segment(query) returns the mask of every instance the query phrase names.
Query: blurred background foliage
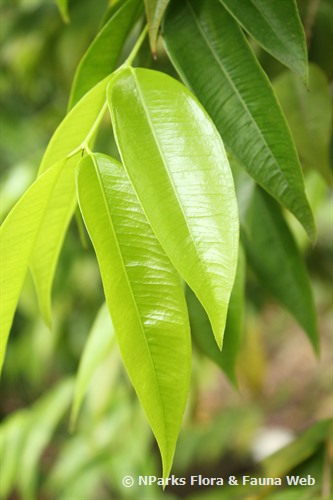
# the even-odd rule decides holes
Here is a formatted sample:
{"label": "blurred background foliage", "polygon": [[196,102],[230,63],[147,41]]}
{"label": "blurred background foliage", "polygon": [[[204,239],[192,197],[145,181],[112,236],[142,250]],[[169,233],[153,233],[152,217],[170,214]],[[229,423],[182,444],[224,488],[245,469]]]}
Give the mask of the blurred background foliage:
{"label": "blurred background foliage", "polygon": [[[329,0],[301,0],[299,6],[307,37],[310,62],[310,93],[298,79],[254,44],[254,48],[277,93],[292,130],[304,170],[308,195],[314,211],[318,228],[318,242],[311,248],[297,222],[290,218],[290,224],[304,255],[312,280],[321,337],[321,356],[317,360],[307,339],[295,322],[270,296],[248,266],[246,274],[246,306],[243,336],[237,371],[238,388],[232,387],[221,369],[194,347],[190,398],[176,453],[173,473],[180,477],[195,474],[213,476],[274,471],[273,475],[291,472],[316,475],[316,489],[260,492],[263,497],[278,500],[328,498],[330,493],[329,461],[333,454],[332,442],[329,446],[327,418],[331,417],[332,309],[332,198],[325,182],[332,174],[333,151],[331,115],[333,71],[333,3]],[[69,418],[74,379],[87,338],[104,298],[98,267],[90,244],[86,249],[80,239],[77,224],[73,221],[67,236],[56,275],[53,296],[53,329],[49,331],[40,317],[31,278],[27,278],[15,318],[2,379],[1,416],[3,420],[1,436],[2,471],[0,483],[0,498],[80,499],[143,498],[143,488],[125,489],[120,482],[124,475],[160,475],[159,455],[150,430],[120,360],[117,345],[113,342],[96,358],[83,407],[73,432],[69,432]],[[98,29],[108,6],[107,0],[70,0],[69,5],[70,22],[65,24],[54,0],[3,0],[1,4],[0,146],[2,171],[1,180],[1,220],[35,178],[42,155],[53,132],[65,114],[75,68]],[[168,489],[144,488],[144,498],[245,498],[257,492],[186,488]],[[173,71],[160,44],[156,62],[151,58],[147,42],[138,56],[142,64]],[[104,127],[98,139],[101,149],[115,153],[109,128]],[[265,457],[291,442],[289,447],[274,454],[274,469]],[[100,316],[100,327],[106,331],[112,327]]]}

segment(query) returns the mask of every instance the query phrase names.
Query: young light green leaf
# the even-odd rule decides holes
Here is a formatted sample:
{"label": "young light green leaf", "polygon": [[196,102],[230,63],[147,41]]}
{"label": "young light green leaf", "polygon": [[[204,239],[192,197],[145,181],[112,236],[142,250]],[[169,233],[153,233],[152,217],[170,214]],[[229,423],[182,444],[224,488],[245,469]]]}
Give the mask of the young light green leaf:
{"label": "young light green leaf", "polygon": [[47,171],[37,179],[21,198],[8,215],[0,229],[1,266],[0,281],[1,304],[0,331],[0,372],[2,367],[8,337],[20,293],[26,274],[33,249],[54,191],[61,176],[64,162],[59,162]]}
{"label": "young light green leaf", "polygon": [[167,50],[174,65],[185,82],[191,87],[214,121],[228,149],[260,185],[296,216],[313,240],[315,236],[315,227],[312,213],[305,195],[303,179],[295,147],[284,117],[278,104],[268,79],[261,68],[238,25],[218,0],[186,0],[182,2],[174,2],[168,10],[164,25],[164,34]]}
{"label": "young light green leaf", "polygon": [[125,41],[129,33],[142,11],[142,4],[136,0],[127,0],[123,3],[119,4],[113,15],[103,27],[94,40],[81,60],[76,71],[70,97],[69,108],[73,107],[87,91],[112,72],[115,68]]}
{"label": "young light green leaf", "polygon": [[211,120],[189,91],[180,83],[167,75],[154,71],[142,69],[126,69],[121,71],[110,87],[108,97],[114,131],[119,150],[136,192],[155,233],[173,264],[198,297],[206,310],[211,322],[216,340],[221,349],[228,305],[236,271],[238,248],[238,213],[232,177],[221,139]]}
{"label": "young light green leaf", "polygon": [[307,90],[299,79],[294,75],[288,72],[283,73],[273,82],[273,86],[285,114],[296,144],[300,159],[304,167],[311,168],[315,170],[319,170],[325,179],[332,185],[332,172],[329,165],[329,147],[332,134],[332,97],[326,76],[320,68],[312,64],[309,67],[309,89]]}
{"label": "young light green leaf", "polygon": [[222,353],[218,348],[213,338],[211,327],[208,317],[200,303],[191,289],[187,287],[186,294],[192,334],[194,341],[202,352],[219,366],[226,374],[232,383],[237,387],[237,382],[235,370],[238,352],[242,335],[243,323],[244,296],[245,276],[245,260],[244,251],[240,245],[239,250],[238,264],[236,276],[230,299],[228,311]]}
{"label": "young light green leaf", "polygon": [[267,193],[258,187],[254,192],[252,201],[245,219],[242,237],[249,263],[267,289],[287,308],[307,334],[314,348],[318,353],[319,347],[319,339],[315,308],[309,279],[305,265],[291,233],[284,219],[279,206]]}
{"label": "young light green leaf", "polygon": [[70,221],[76,206],[76,198],[74,170],[85,147],[93,137],[105,111],[106,95],[106,87],[110,78],[106,78],[85,95],[64,119],[55,132],[49,144],[42,161],[39,174],[45,171],[56,162],[68,157],[64,169],[50,200],[47,211],[44,216],[43,223],[35,242],[31,258],[30,267],[33,276],[42,315],[47,324],[51,325],[51,292],[53,279],[62,244]]}
{"label": "young light green leaf", "polygon": [[298,13],[296,2],[293,0],[286,0],[282,2],[272,2],[265,0],[254,0],[250,1],[234,0],[220,0],[224,6],[236,20],[263,48],[281,62],[294,71],[302,78],[303,82],[307,83],[308,79],[307,53],[306,49],[305,34]]}
{"label": "young light green leaf", "polygon": [[151,49],[153,54],[157,53],[156,52],[156,44],[158,35],[158,31],[164,14],[167,6],[170,0],[144,0],[145,2],[146,12],[148,23],[149,37]]}
{"label": "young light green leaf", "polygon": [[71,427],[73,428],[76,422],[82,402],[92,376],[97,367],[109,353],[114,343],[114,336],[113,327],[107,307],[108,306],[104,303],[100,309],[90,332],[82,355],[80,361],[78,372],[76,378],[71,416]]}
{"label": "young light green leaf", "polygon": [[132,186],[121,164],[103,154],[83,158],[79,165],[77,177],[78,198],[83,217],[96,252],[101,272],[107,302],[124,363],[157,440],[162,456],[164,477],[168,477],[171,467],[177,438],[187,398],[190,372],[191,354],[189,324],[181,280],[156,238],[137,199]]}

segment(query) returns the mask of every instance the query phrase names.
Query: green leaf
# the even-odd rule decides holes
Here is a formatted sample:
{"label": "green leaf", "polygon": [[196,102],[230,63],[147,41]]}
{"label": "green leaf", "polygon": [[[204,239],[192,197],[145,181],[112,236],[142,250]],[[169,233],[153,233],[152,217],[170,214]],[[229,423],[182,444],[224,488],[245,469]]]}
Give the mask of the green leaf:
{"label": "green leaf", "polygon": [[92,140],[106,109],[106,87],[110,79],[109,77],[98,84],[86,94],[64,119],[55,132],[48,146],[42,161],[39,173],[43,172],[55,163],[68,157],[65,168],[53,193],[43,220],[42,226],[34,245],[33,253],[31,258],[30,267],[34,280],[41,312],[46,323],[51,325],[51,292],[53,279],[62,244],[70,221],[76,206],[76,194],[74,170],[84,149]]}
{"label": "green leaf", "polygon": [[151,49],[153,54],[157,53],[156,52],[156,46],[159,28],[164,14],[167,6],[170,0],[144,0],[145,4],[148,23],[149,37]]}
{"label": "green leaf", "polygon": [[168,256],[178,271],[193,290],[205,308],[210,319],[216,340],[221,349],[228,305],[236,271],[238,248],[238,213],[232,177],[222,142],[216,129],[204,110],[184,86],[167,75],[154,71],[142,69],[124,69],[109,88],[108,99],[116,141],[124,164],[141,203],[155,233]]}
{"label": "green leaf", "polygon": [[134,24],[142,12],[142,4],[136,0],[128,0],[120,5],[93,41],[81,60],[76,71],[70,97],[69,108],[73,107],[87,91],[112,72],[115,68],[125,41]]}
{"label": "green leaf", "polygon": [[189,326],[185,300],[180,279],[156,238],[136,197],[130,182],[121,164],[103,155],[83,157],[78,168],[77,181],[79,202],[83,217],[96,252],[101,272],[107,302],[124,363],[157,440],[162,456],[164,477],[168,477],[171,467],[177,438],[187,398],[190,373],[191,354]]}
{"label": "green leaf", "polygon": [[325,179],[332,185],[332,172],[329,165],[329,147],[332,134],[332,97],[326,76],[320,68],[312,64],[309,67],[309,89],[307,90],[299,79],[294,75],[288,72],[283,73],[273,82],[273,86],[285,114],[296,144],[300,159],[304,167],[311,168],[315,170],[319,170]]}
{"label": "green leaf", "polygon": [[281,62],[294,71],[307,83],[308,79],[307,53],[306,48],[305,36],[298,12],[296,4],[294,0],[286,0],[282,2],[272,2],[265,0],[253,0],[249,1],[239,0],[220,0],[224,6],[236,20],[264,49]]}
{"label": "green leaf", "polygon": [[108,310],[105,302],[100,309],[88,337],[80,362],[75,384],[74,396],[71,415],[71,428],[75,425],[83,399],[95,370],[98,366],[109,353],[114,342],[113,328]]}
{"label": "green leaf", "polygon": [[60,420],[69,406],[72,395],[73,387],[73,383],[72,379],[66,379],[51,390],[42,398],[36,402],[32,408],[28,410],[29,418],[26,432],[26,437],[20,458],[20,467],[18,473],[18,487],[23,499],[34,499],[37,495],[36,487],[37,481],[37,473],[43,451],[50,441],[53,433]]}
{"label": "green leaf", "polygon": [[315,228],[312,213],[305,195],[303,179],[295,147],[284,117],[278,104],[268,79],[262,70],[240,28],[218,0],[186,0],[182,2],[174,2],[168,10],[164,25],[164,34],[167,50],[174,65],[185,82],[191,87],[214,121],[228,149],[258,183],[283,205],[291,211],[302,224],[311,238],[315,238]]}
{"label": "green leaf", "polygon": [[265,474],[268,477],[272,476],[279,477],[286,474],[289,471],[312,455],[319,447],[324,442],[332,437],[332,420],[327,419],[317,422],[309,428],[293,442],[262,461],[261,465]]}
{"label": "green leaf", "polygon": [[69,20],[68,7],[68,0],[56,0],[56,2],[62,18],[65,23],[69,23],[70,19]]}
{"label": "green leaf", "polygon": [[223,350],[219,350],[212,335],[211,326],[208,317],[197,298],[191,290],[187,287],[186,296],[188,305],[192,336],[195,342],[201,351],[221,368],[226,374],[232,383],[236,386],[237,382],[235,370],[238,352],[242,335],[243,325],[244,294],[245,280],[245,260],[244,251],[240,245],[239,252],[237,271],[234,285],[231,294],[224,337]]}
{"label": "green leaf", "polygon": [[317,326],[316,313],[310,283],[304,261],[296,245],[292,235],[277,203],[258,186],[254,193],[252,201],[247,213],[242,234],[242,238],[249,263],[265,287],[287,308],[307,334],[317,353],[319,349],[319,338]]}
{"label": "green leaf", "polygon": [[8,215],[0,229],[1,249],[1,262],[0,285],[1,300],[0,339],[0,371],[2,367],[8,337],[18,300],[28,267],[30,258],[47,210],[62,173],[64,162],[59,162],[35,181],[21,198]]}

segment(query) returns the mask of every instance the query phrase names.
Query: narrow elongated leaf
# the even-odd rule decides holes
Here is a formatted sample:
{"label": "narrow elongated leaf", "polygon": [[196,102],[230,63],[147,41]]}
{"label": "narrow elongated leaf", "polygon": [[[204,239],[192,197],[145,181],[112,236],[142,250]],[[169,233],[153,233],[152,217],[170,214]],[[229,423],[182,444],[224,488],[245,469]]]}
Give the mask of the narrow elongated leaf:
{"label": "narrow elongated leaf", "polygon": [[242,237],[249,262],[264,285],[292,314],[307,334],[314,348],[318,353],[319,345],[319,340],[314,303],[309,279],[303,259],[295,243],[292,235],[282,215],[280,208],[273,199],[258,187],[254,192],[254,196],[246,217],[244,229]]}
{"label": "narrow elongated leaf", "polygon": [[151,49],[154,55],[156,52],[156,44],[158,35],[158,31],[164,14],[167,6],[170,0],[144,0],[145,2],[146,11],[148,23],[149,37]]}
{"label": "narrow elongated leaf", "polygon": [[229,151],[237,158],[252,177],[266,190],[297,217],[311,238],[315,238],[315,228],[312,213],[305,195],[303,179],[296,151],[287,124],[275,97],[268,79],[260,67],[249,45],[236,22],[217,0],[186,0],[182,2],[173,2],[168,11],[164,26],[164,34],[167,50],[174,65],[183,79],[194,91],[213,119]]}
{"label": "narrow elongated leaf", "polygon": [[[106,78],[85,95],[81,100],[64,119],[55,132],[44,155],[40,168],[39,175],[55,163],[68,157],[65,167],[49,202],[47,211],[44,216],[42,225],[35,241],[30,266],[37,292],[41,312],[46,323],[51,325],[51,292],[53,279],[62,244],[70,221],[76,206],[76,199],[74,170],[81,156],[81,152],[92,137],[105,111],[106,93],[106,87],[110,78]],[[77,155],[72,153],[77,150]]]}
{"label": "narrow elongated leaf", "polygon": [[92,376],[95,370],[98,366],[109,353],[114,342],[114,336],[113,327],[107,307],[108,306],[104,303],[100,309],[91,330],[85,346],[84,351],[81,357],[75,384],[74,397],[71,415],[71,428],[75,425],[82,402]]}
{"label": "narrow elongated leaf", "polygon": [[111,73],[115,68],[125,41],[136,20],[142,12],[142,4],[137,0],[127,0],[121,4],[96,37],[81,60],[75,75],[70,98],[69,108],[72,108],[84,94],[100,81]]}
{"label": "narrow elongated leaf", "polygon": [[60,383],[34,404],[34,406],[28,412],[28,423],[26,431],[26,437],[20,458],[20,467],[18,473],[18,487],[23,499],[34,499],[37,495],[36,487],[37,483],[37,473],[42,453],[51,440],[53,432],[69,406],[72,395],[73,387],[73,379],[66,379]]}
{"label": "narrow elongated leaf", "polygon": [[68,0],[56,0],[57,5],[64,22],[68,23],[69,22],[68,5]]}
{"label": "narrow elongated leaf", "polygon": [[8,337],[18,300],[28,267],[31,254],[51,198],[59,180],[63,167],[63,162],[59,162],[38,178],[15,205],[3,223],[0,230],[1,265],[0,282],[1,303],[0,326],[0,371],[2,367]]}
{"label": "narrow elongated leaf", "polygon": [[192,336],[195,342],[201,351],[218,365],[226,374],[232,383],[237,387],[237,382],[235,370],[238,352],[242,335],[243,323],[244,296],[245,276],[245,260],[244,251],[240,245],[239,250],[238,264],[236,276],[230,299],[224,338],[223,351],[219,350],[212,335],[211,326],[208,317],[200,303],[191,289],[187,288],[186,295],[189,312]]}
{"label": "narrow elongated leaf", "polygon": [[242,0],[219,0],[230,13],[253,38],[267,51],[281,62],[297,73],[303,80],[306,83],[308,79],[307,56],[305,37],[304,31],[298,14],[296,2],[292,0],[277,1],[257,0],[246,1]]}
{"label": "narrow elongated leaf", "polygon": [[210,119],[200,105],[183,85],[165,74],[145,69],[126,69],[121,72],[110,87],[108,98],[115,135],[121,156],[142,205],[155,233],[173,264],[198,297],[205,308],[212,324],[216,341],[221,349],[228,305],[236,271],[238,248],[238,216],[232,176],[221,139]]}
{"label": "narrow elongated leaf", "polygon": [[329,87],[329,83],[326,76],[320,68],[312,64],[309,67],[309,89],[305,88],[300,80],[294,75],[288,72],[283,73],[273,82],[273,86],[285,114],[299,153],[301,162],[304,166],[315,170],[319,170],[325,179],[332,185],[332,172],[329,166],[329,146],[332,135],[332,96]]}
{"label": "narrow elongated leaf", "polygon": [[140,205],[124,169],[119,163],[103,155],[82,158],[79,166],[77,183],[80,207],[98,258],[107,302],[124,363],[155,435],[162,455],[164,477],[168,476],[171,468],[178,433],[187,398],[190,372],[190,336],[186,305],[180,278],[155,237]]}

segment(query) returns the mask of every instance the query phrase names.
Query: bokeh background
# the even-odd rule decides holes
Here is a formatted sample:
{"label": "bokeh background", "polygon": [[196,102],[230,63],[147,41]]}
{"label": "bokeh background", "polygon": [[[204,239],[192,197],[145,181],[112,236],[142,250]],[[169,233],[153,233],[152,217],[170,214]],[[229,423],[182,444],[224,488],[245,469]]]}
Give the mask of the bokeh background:
{"label": "bokeh background", "polygon": [[[3,419],[1,493],[2,498],[75,499],[99,500],[113,498],[223,498],[221,489],[169,488],[163,493],[160,488],[124,488],[120,481],[124,475],[160,475],[160,458],[152,435],[121,362],[116,343],[110,344],[93,375],[86,398],[75,429],[69,430],[69,415],[73,382],[87,338],[104,299],[98,267],[91,245],[81,239],[77,222],[73,220],[64,245],[55,279],[53,295],[53,328],[50,332],[41,319],[31,277],[27,277],[13,325],[1,382],[0,412]],[[297,144],[305,171],[307,191],[318,226],[318,242],[311,248],[298,225],[290,221],[311,275],[321,334],[321,356],[316,358],[306,337],[290,315],[278,305],[257,281],[250,268],[247,272],[244,335],[237,369],[238,387],[233,387],[219,367],[194,348],[191,392],[172,472],[179,477],[201,474],[209,477],[255,473],[262,459],[293,440],[319,421],[332,417],[332,280],[333,276],[332,196],[313,156],[318,144],[303,145],[301,139]],[[36,176],[43,153],[52,134],[66,113],[71,84],[78,62],[99,28],[108,4],[106,0],[70,0],[70,24],[63,21],[54,0],[9,0],[1,2],[0,148],[1,158],[1,198],[0,215],[2,220]],[[332,94],[333,62],[329,49],[333,47],[333,4],[328,0],[317,2],[309,0],[298,3],[308,37],[310,61],[326,80]],[[320,479],[318,498],[326,498],[330,480],[327,472],[328,448],[324,442],[314,447],[312,435],[303,442],[304,448],[313,446],[313,453],[305,453],[304,457],[314,456],[312,468]],[[255,47],[265,70],[277,82],[286,77],[285,68]],[[151,60],[146,45],[140,55],[144,64],[172,71],[160,45],[157,61]],[[101,150],[115,154],[110,125],[106,123],[97,141]],[[246,493],[230,493],[224,498],[249,498]],[[320,151],[332,168],[332,141],[331,152]],[[313,498],[303,489],[299,496],[285,498]],[[101,315],[99,327],[107,329],[109,325]],[[281,498],[268,490],[262,498]],[[282,454],[279,460],[284,464],[289,458]],[[292,471],[295,459],[289,463]]]}

